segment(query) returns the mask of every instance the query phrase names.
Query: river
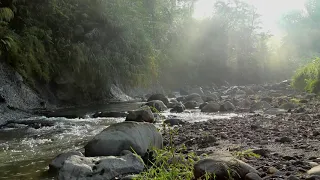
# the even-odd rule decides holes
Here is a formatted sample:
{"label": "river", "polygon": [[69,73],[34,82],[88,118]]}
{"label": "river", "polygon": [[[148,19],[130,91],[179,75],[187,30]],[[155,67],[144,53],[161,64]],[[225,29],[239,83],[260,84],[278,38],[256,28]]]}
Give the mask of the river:
{"label": "river", "polygon": [[[44,180],[55,179],[46,173],[48,169],[48,165],[53,158],[59,154],[65,152],[82,148],[91,138],[113,123],[118,123],[125,120],[125,118],[90,118],[90,115],[97,111],[126,111],[135,109],[141,105],[141,103],[117,103],[115,104],[109,104],[76,109],[71,109],[66,113],[73,113],[82,114],[84,118],[69,119],[61,117],[54,117],[50,118],[42,117],[36,117],[25,119],[30,121],[35,120],[41,120],[45,122],[50,122],[54,126],[50,126],[38,128],[31,128],[25,125],[13,125],[11,128],[0,129],[0,179],[21,180],[37,179]],[[208,114],[202,113],[198,110],[193,110],[178,114],[167,111],[161,114],[168,118],[177,118],[192,122],[204,121],[209,119],[222,118],[230,118],[238,114]]]}

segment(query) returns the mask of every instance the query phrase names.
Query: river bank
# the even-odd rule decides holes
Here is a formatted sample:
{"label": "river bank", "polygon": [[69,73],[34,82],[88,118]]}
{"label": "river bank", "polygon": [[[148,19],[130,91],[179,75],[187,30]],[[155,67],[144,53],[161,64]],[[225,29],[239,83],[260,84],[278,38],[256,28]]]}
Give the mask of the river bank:
{"label": "river bank", "polygon": [[[154,107],[158,108],[163,112],[157,112],[153,115],[156,121],[154,125],[160,129],[163,129],[163,122],[172,123],[173,130],[177,133],[173,136],[162,131],[164,146],[168,145],[171,137],[173,144],[177,147],[184,145],[187,149],[185,153],[193,152],[200,156],[204,154],[210,154],[221,151],[231,153],[237,158],[250,165],[257,170],[259,176],[264,179],[308,179],[307,171],[318,165],[320,156],[319,151],[320,146],[319,139],[320,130],[317,125],[319,121],[319,111],[320,103],[314,95],[295,91],[291,89],[288,81],[276,84],[263,86],[258,85],[243,87],[223,87],[212,92],[202,92],[207,95],[195,95],[195,92],[191,92],[187,95],[179,97],[170,96],[167,103],[168,109],[161,110],[157,102],[152,103]],[[46,175],[48,165],[55,156],[62,153],[82,149],[93,138],[103,130],[113,124],[117,124],[125,121],[127,113],[138,108],[146,102],[121,103],[101,105],[82,109],[69,110],[67,114],[75,116],[67,119],[65,111],[60,117],[36,117],[12,121],[1,129],[0,154],[2,179],[50,179],[54,177]],[[177,112],[173,110],[182,105],[188,107],[182,112]],[[106,112],[124,112],[111,115]],[[216,103],[221,105],[217,111]],[[121,115],[118,117],[109,117],[113,115]],[[104,113],[105,117],[101,117]]]}

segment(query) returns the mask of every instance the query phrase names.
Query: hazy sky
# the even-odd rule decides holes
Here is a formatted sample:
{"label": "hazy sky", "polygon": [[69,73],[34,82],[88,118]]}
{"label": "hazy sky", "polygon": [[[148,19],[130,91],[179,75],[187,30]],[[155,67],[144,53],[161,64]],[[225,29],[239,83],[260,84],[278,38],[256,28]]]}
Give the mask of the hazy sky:
{"label": "hazy sky", "polygon": [[[303,6],[306,0],[244,0],[247,2],[253,5],[257,8],[258,12],[258,13],[262,15],[261,19],[263,23],[264,29],[269,30],[273,33],[277,35],[281,35],[277,27],[277,21],[281,16],[282,14],[291,10],[299,9],[303,9]],[[199,0],[196,5],[195,11],[194,13],[194,17],[200,19],[204,17],[210,16],[212,9],[215,0]]]}

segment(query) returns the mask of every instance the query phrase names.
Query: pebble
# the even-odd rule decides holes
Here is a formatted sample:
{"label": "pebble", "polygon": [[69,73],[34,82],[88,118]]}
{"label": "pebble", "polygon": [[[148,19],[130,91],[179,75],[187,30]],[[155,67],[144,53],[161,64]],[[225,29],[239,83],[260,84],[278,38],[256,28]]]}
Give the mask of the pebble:
{"label": "pebble", "polygon": [[274,174],[279,171],[277,168],[273,167],[269,167],[267,171],[268,174]]}
{"label": "pebble", "polygon": [[262,180],[262,179],[258,174],[254,173],[249,173],[245,176],[245,180]]}
{"label": "pebble", "polygon": [[316,175],[311,175],[313,176],[309,176],[308,178],[305,179],[308,180],[320,180],[320,176]]}
{"label": "pebble", "polygon": [[289,143],[293,142],[291,138],[287,137],[283,137],[279,139],[276,139],[276,142],[285,143]]}
{"label": "pebble", "polygon": [[262,149],[253,149],[252,152],[259,155],[264,157],[268,157],[270,154],[270,150],[268,149],[264,149],[260,148]]}
{"label": "pebble", "polygon": [[284,156],[283,159],[288,160],[295,160],[297,158],[290,156]]}
{"label": "pebble", "polygon": [[289,176],[287,180],[299,180],[299,178],[295,176],[291,175],[292,176]]}
{"label": "pebble", "polygon": [[228,137],[226,133],[220,133],[221,140],[222,139],[228,139]]}
{"label": "pebble", "polygon": [[312,168],[318,166],[319,164],[315,162],[309,162],[309,164]]}

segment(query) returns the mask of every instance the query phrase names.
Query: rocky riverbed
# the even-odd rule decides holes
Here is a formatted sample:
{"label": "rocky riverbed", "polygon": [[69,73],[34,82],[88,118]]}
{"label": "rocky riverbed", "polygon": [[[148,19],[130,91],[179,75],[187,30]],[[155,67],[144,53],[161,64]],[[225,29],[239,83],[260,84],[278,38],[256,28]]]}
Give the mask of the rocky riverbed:
{"label": "rocky riverbed", "polygon": [[[115,108],[90,108],[90,112],[72,114],[68,113],[58,113],[61,118],[65,114],[70,118],[80,117],[82,119],[69,121],[56,121],[41,119],[13,121],[2,127],[2,134],[23,129],[35,129],[45,136],[47,141],[38,146],[45,146],[38,151],[57,147],[57,151],[50,151],[50,158],[44,160],[39,164],[48,163],[54,156],[71,150],[72,153],[63,154],[57,157],[50,167],[55,169],[58,179],[112,179],[129,174],[135,174],[147,170],[139,159],[131,155],[130,151],[136,152],[145,160],[145,155],[150,144],[159,148],[167,146],[171,140],[175,147],[186,146],[185,154],[193,151],[200,157],[213,157],[209,159],[204,158],[195,165],[195,177],[201,174],[200,168],[210,169],[209,173],[216,173],[219,180],[223,179],[216,170],[222,167],[229,168],[216,162],[234,162],[230,166],[237,169],[234,179],[317,179],[319,174],[320,154],[320,143],[319,112],[320,102],[315,95],[296,91],[290,88],[290,82],[286,81],[277,84],[244,86],[195,88],[167,95],[159,94],[148,95],[139,99],[147,98],[148,103],[142,102]],[[72,128],[80,128],[85,135],[69,136]],[[219,152],[232,154],[232,160],[228,157],[213,156]],[[15,148],[4,148],[3,157],[10,152],[14,155]],[[66,140],[71,143],[69,149],[65,144],[61,149],[58,143]],[[8,174],[14,172],[9,169],[6,173],[7,179],[25,176],[15,176]],[[50,177],[33,177],[24,179],[50,179]],[[57,139],[58,134],[55,129],[66,136]],[[173,136],[163,124],[172,128]],[[5,142],[9,147],[11,142],[9,137]],[[34,138],[31,134],[25,133],[27,137]],[[161,135],[157,132],[156,128],[160,129]],[[48,168],[41,168],[41,172]],[[32,155],[37,157],[37,152]],[[42,136],[35,138],[40,140]],[[111,162],[115,166],[109,166]],[[8,165],[2,166],[8,169]]]}
{"label": "rocky riverbed", "polygon": [[[292,91],[288,85],[279,84],[266,91],[257,93],[253,96],[246,96],[247,100],[247,108],[243,108],[244,104],[242,98],[233,98],[233,102],[241,102],[235,110],[239,112],[246,112],[242,116],[238,116],[227,119],[210,119],[205,122],[188,123],[181,125],[175,127],[176,133],[173,137],[173,143],[177,146],[183,145],[187,146],[188,150],[195,152],[199,155],[204,154],[211,154],[218,151],[226,151],[231,153],[256,168],[263,179],[320,179],[319,176],[309,174],[319,174],[314,172],[320,162],[320,129],[319,125],[320,121],[320,115],[319,111],[320,105],[319,100],[311,94],[300,93]],[[169,134],[164,134],[165,144],[169,143]],[[233,97],[237,96],[236,92]],[[261,106],[263,101],[264,107]],[[309,170],[314,167],[313,171]],[[258,108],[257,104],[262,108]]]}
{"label": "rocky riverbed", "polygon": [[[238,156],[244,161],[256,168],[264,179],[299,179],[303,179],[309,176],[305,173],[320,162],[320,151],[319,114],[293,113],[288,113],[275,116],[267,116],[258,114],[250,115],[228,119],[220,119],[210,120],[206,122],[199,122],[191,124],[186,124],[175,128],[177,132],[173,139],[175,146],[186,145],[189,151],[193,151],[200,155],[204,153],[209,154],[218,151],[228,151]],[[249,151],[248,150],[261,156],[258,158],[245,153]],[[165,144],[169,143],[169,135],[165,133]]]}

